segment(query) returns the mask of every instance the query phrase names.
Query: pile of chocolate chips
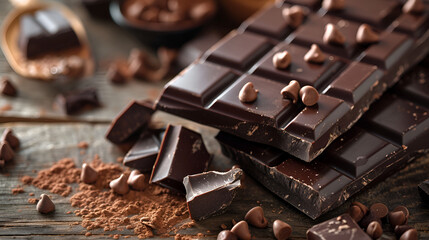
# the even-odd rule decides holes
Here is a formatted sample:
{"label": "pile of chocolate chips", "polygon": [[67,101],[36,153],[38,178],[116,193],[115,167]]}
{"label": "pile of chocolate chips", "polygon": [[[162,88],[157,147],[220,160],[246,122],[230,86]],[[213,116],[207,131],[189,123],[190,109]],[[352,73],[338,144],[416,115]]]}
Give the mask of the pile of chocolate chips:
{"label": "pile of chocolate chips", "polygon": [[382,222],[388,222],[394,230],[395,233],[398,239],[405,240],[418,239],[418,234],[416,229],[408,225],[407,224],[409,216],[410,215],[408,209],[404,206],[399,206],[395,207],[392,211],[389,211],[387,206],[382,203],[376,203],[371,205],[370,208],[359,202],[353,202],[349,208],[348,212],[353,219],[358,223],[360,227],[364,229],[369,236],[374,239],[380,238],[383,233]]}
{"label": "pile of chocolate chips", "polygon": [[0,168],[3,168],[7,162],[9,162],[13,159],[15,155],[14,151],[18,149],[20,145],[20,141],[19,140],[10,128],[6,128],[0,138]]}

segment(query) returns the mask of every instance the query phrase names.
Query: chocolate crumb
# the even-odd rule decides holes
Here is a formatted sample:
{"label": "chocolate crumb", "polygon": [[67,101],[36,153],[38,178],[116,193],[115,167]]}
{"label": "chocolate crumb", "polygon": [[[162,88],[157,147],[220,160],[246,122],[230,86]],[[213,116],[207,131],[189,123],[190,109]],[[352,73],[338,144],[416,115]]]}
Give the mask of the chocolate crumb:
{"label": "chocolate crumb", "polygon": [[17,186],[17,187],[12,189],[12,194],[15,195],[22,193],[24,193],[25,192],[23,188],[21,186]]}
{"label": "chocolate crumb", "polygon": [[26,201],[30,204],[37,204],[38,200],[39,199],[33,198],[28,198],[28,201]]}

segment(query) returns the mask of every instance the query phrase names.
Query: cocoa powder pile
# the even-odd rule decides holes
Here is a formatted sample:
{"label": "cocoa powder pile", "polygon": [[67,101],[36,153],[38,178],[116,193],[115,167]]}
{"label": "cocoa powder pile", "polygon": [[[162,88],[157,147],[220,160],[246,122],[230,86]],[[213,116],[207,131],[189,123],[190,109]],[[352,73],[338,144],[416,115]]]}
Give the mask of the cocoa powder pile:
{"label": "cocoa powder pile", "polygon": [[[122,173],[129,174],[129,171],[125,171],[118,163],[103,163],[99,157],[95,156],[93,160],[89,165],[98,171],[98,180],[93,184],[89,185],[80,181],[80,177],[81,169],[76,167],[73,159],[65,158],[52,165],[49,169],[41,170],[34,179],[28,176],[24,176],[21,180],[24,183],[33,185],[39,188],[49,190],[53,193],[59,194],[65,196],[69,195],[72,191],[71,183],[79,183],[78,192],[71,197],[71,206],[79,208],[73,212],[82,218],[81,225],[88,230],[101,228],[107,231],[130,229],[140,238],[145,238],[157,235],[168,236],[169,233],[175,233],[185,225],[176,226],[184,220],[188,218],[188,213],[185,199],[183,197],[171,194],[169,190],[156,185],[149,185],[142,191],[138,191],[130,190],[130,192],[124,195],[119,195],[113,192],[108,186],[110,181],[120,176]],[[150,178],[146,175],[146,179]]]}

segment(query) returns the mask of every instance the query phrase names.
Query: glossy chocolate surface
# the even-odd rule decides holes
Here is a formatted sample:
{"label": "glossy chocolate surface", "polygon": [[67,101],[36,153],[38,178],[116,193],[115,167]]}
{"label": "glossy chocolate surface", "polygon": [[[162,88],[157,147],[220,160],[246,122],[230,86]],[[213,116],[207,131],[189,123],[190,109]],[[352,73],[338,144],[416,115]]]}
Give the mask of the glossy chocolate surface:
{"label": "glossy chocolate surface", "polygon": [[415,101],[413,96],[409,94],[403,94],[406,88],[415,90],[429,86],[429,76],[422,75],[427,69],[427,65],[421,64],[408,73],[396,86],[375,103],[357,124],[330,145],[323,154],[310,163],[303,162],[280,150],[262,144],[246,141],[221,131],[217,137],[225,154],[235,160],[249,174],[274,193],[312,218],[316,218],[322,214],[342,204],[351,196],[364,188],[371,182],[382,179],[399,169],[418,156],[423,154],[429,150],[429,144],[426,140],[429,136],[429,104]]}
{"label": "glossy chocolate surface", "polygon": [[[187,68],[166,86],[162,95],[157,102],[157,108],[219,129],[247,140],[266,144],[283,150],[306,162],[310,162],[323,152],[335,139],[348,130],[386,89],[396,83],[405,71],[424,57],[429,50],[429,32],[418,34],[401,31],[398,24],[405,15],[399,10],[401,3],[384,0],[378,2],[350,0],[346,4],[346,8],[338,12],[315,11],[309,12],[300,26],[293,30],[289,29],[281,17],[281,10],[290,4],[278,4],[270,6],[253,16],[209,49],[202,57]],[[288,99],[283,99],[279,91],[292,80],[297,80],[301,86],[310,85],[316,88],[321,95],[318,103],[310,107],[305,107],[300,100],[295,105]],[[362,23],[368,23],[380,36],[380,41],[372,44],[357,44],[356,39],[356,31]],[[324,30],[327,23],[333,23],[345,38],[345,45],[333,45],[323,41]],[[250,80],[259,92],[256,101],[245,103],[238,101],[238,92]],[[324,63],[309,63],[303,59],[312,44],[317,44],[326,56]],[[286,69],[280,69],[274,67],[272,60],[276,53],[285,50],[291,55],[291,63]],[[416,22],[417,29],[422,27],[423,23]],[[369,9],[366,13],[355,9]]]}
{"label": "glossy chocolate surface", "polygon": [[362,230],[358,224],[351,218],[349,214],[344,214],[316,225],[310,228],[307,232],[307,240],[322,240],[326,239],[335,240],[371,240],[368,234]]}
{"label": "glossy chocolate surface", "polygon": [[124,165],[138,170],[143,173],[152,171],[155,162],[159,151],[161,139],[159,139],[159,134],[154,134],[150,131],[151,132],[144,131],[143,133],[137,141],[124,157],[123,163]]}

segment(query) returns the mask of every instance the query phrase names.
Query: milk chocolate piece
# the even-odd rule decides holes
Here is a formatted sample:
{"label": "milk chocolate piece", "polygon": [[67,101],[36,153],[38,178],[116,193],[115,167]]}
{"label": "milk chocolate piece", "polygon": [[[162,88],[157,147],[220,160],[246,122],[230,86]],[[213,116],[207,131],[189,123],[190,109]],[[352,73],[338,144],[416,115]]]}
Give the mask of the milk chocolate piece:
{"label": "milk chocolate piece", "polygon": [[385,218],[388,214],[389,213],[388,209],[386,205],[382,203],[376,203],[370,206],[370,212],[376,217],[380,219]]}
{"label": "milk chocolate piece", "polygon": [[419,14],[423,12],[425,8],[423,1],[419,0],[407,0],[407,1],[404,5],[402,9],[403,12],[406,13]]}
{"label": "milk chocolate piece", "polygon": [[6,128],[3,132],[0,139],[1,142],[5,141],[9,144],[11,148],[15,150],[19,148],[20,144],[20,141],[17,136],[16,136],[11,128]]}
{"label": "milk chocolate piece", "polygon": [[137,132],[139,132],[142,128],[146,127],[151,118],[154,111],[153,107],[153,103],[150,101],[138,101],[134,100],[126,106],[122,112],[118,114],[115,118],[111,123],[109,128],[106,134],[106,138],[113,143],[118,144],[123,142],[131,136]]}
{"label": "milk chocolate piece", "polygon": [[318,46],[317,44],[312,44],[310,50],[305,54],[304,59],[306,62],[315,63],[323,63],[325,60],[325,56]]}
{"label": "milk chocolate piece", "polygon": [[182,180],[186,190],[186,198],[190,217],[195,220],[202,220],[214,215],[223,213],[235,197],[238,190],[241,186],[240,179],[242,175],[242,169],[236,168],[226,172],[221,172],[211,171],[187,176]]}
{"label": "milk chocolate piece", "polygon": [[403,233],[399,239],[400,240],[418,240],[418,233],[416,229],[412,228],[413,229],[410,229]]}
{"label": "milk chocolate piece", "polygon": [[3,95],[12,97],[16,96],[18,91],[17,91],[16,87],[12,83],[8,77],[2,77],[1,80],[0,87],[0,91]]}
{"label": "milk chocolate piece", "polygon": [[364,216],[364,214],[362,210],[359,206],[354,205],[350,206],[350,207],[348,211],[348,214],[357,222],[359,222]]}
{"label": "milk chocolate piece", "polygon": [[0,142],[0,160],[4,160],[2,161],[7,162],[13,160],[15,154],[13,150],[10,146],[8,142],[4,141]]}
{"label": "milk chocolate piece", "polygon": [[323,36],[323,40],[325,44],[342,45],[343,45],[345,41],[345,37],[342,34],[337,28],[336,26],[330,23],[325,26],[325,32]]}
{"label": "milk chocolate piece", "polygon": [[239,93],[238,97],[242,103],[249,103],[254,102],[257,98],[258,94],[258,90],[254,88],[254,86],[252,82],[248,82],[242,87]]}
{"label": "milk chocolate piece", "polygon": [[231,230],[231,232],[235,234],[240,240],[250,240],[251,238],[251,234],[248,225],[246,221],[241,221],[237,223],[236,223]]}
{"label": "milk chocolate piece", "polygon": [[283,18],[287,21],[288,25],[293,28],[297,28],[302,22],[304,18],[304,13],[303,9],[299,6],[293,6],[289,8],[287,8],[287,7],[282,10],[282,14]]}
{"label": "milk chocolate piece", "polygon": [[124,157],[123,164],[128,167],[137,169],[141,172],[148,172],[152,171],[153,166],[156,160],[159,150],[161,140],[159,139],[158,135],[151,132],[143,132],[139,139],[137,141]]}
{"label": "milk chocolate piece", "polygon": [[238,240],[237,236],[235,234],[228,230],[224,230],[220,232],[217,237],[217,240]]}
{"label": "milk chocolate piece", "polygon": [[388,215],[389,222],[392,227],[394,227],[398,225],[403,225],[405,224],[407,219],[406,218],[404,212],[400,211],[396,211],[394,212],[390,212]]}
{"label": "milk chocolate piece", "polygon": [[50,199],[48,195],[44,194],[41,194],[40,198],[41,198],[38,202],[36,206],[37,211],[43,214],[46,214],[55,211],[55,206],[51,199]]}
{"label": "milk chocolate piece", "polygon": [[280,220],[275,220],[273,223],[273,231],[274,235],[277,240],[284,240],[288,239],[292,232],[292,227],[288,224]]}
{"label": "milk chocolate piece", "polygon": [[81,90],[58,95],[55,101],[56,106],[62,111],[68,115],[72,115],[80,113],[86,110],[93,109],[101,106],[98,97],[96,89],[89,88]]}
{"label": "milk chocolate piece", "polygon": [[129,187],[127,181],[127,177],[125,174],[121,174],[118,178],[111,181],[110,180],[109,186],[114,192],[118,194],[123,195],[129,192]]}
{"label": "milk chocolate piece", "polygon": [[421,182],[418,187],[421,196],[428,204],[429,202],[429,180],[427,180],[422,182]]}
{"label": "milk chocolate piece", "polygon": [[133,189],[139,191],[141,191],[145,189],[147,185],[145,180],[145,176],[142,174],[137,170],[133,170],[130,174],[127,181],[128,185]]}
{"label": "milk chocolate piece", "polygon": [[394,229],[395,234],[397,238],[400,238],[402,234],[403,234],[407,231],[411,229],[412,229],[412,227],[408,225],[397,225]]}
{"label": "milk chocolate piece", "polygon": [[372,30],[370,26],[366,24],[362,24],[359,28],[356,35],[356,41],[361,44],[366,44],[375,43],[379,41],[379,35],[375,32]]}
{"label": "milk chocolate piece", "polygon": [[276,68],[281,69],[285,69],[290,65],[291,61],[291,55],[286,51],[276,53],[273,57],[273,64]]}
{"label": "milk chocolate piece", "polygon": [[366,230],[367,234],[373,239],[377,239],[381,237],[383,233],[383,231],[382,227],[379,222],[375,221],[372,221],[368,226]]}
{"label": "milk chocolate piece", "polygon": [[249,224],[258,228],[263,228],[267,227],[268,223],[267,219],[265,218],[263,209],[259,206],[258,206],[251,209],[246,213],[245,218],[245,219]]}
{"label": "milk chocolate piece", "polygon": [[353,240],[369,240],[371,239],[347,213],[342,215],[331,219],[316,225],[307,230],[307,239],[310,240],[336,239],[340,240],[344,239]]}
{"label": "milk chocolate piece", "polygon": [[314,87],[310,86],[305,86],[300,89],[299,93],[302,103],[307,106],[312,106],[316,104],[318,102],[319,98],[319,94],[317,90]]}
{"label": "milk chocolate piece", "polygon": [[346,0],[323,0],[322,5],[323,8],[329,11],[333,11],[340,10],[344,9]]}
{"label": "milk chocolate piece", "polygon": [[85,183],[90,184],[96,182],[98,177],[98,172],[89,165],[87,163],[83,163],[82,168],[80,179]]}
{"label": "milk chocolate piece", "polygon": [[288,85],[281,90],[281,93],[284,98],[292,100],[293,103],[296,103],[298,100],[300,87],[299,83],[295,80],[291,80]]}
{"label": "milk chocolate piece", "polygon": [[79,47],[80,43],[78,38],[67,19],[59,11],[52,9],[40,10],[35,12],[34,15],[28,14],[23,15],[20,19],[20,23],[18,44],[25,57],[31,59],[39,56],[43,54],[59,51],[75,47]]}
{"label": "milk chocolate piece", "polygon": [[207,151],[202,138],[200,134],[181,126],[168,125],[164,137],[161,143],[160,150],[155,163],[153,169],[150,179],[150,182],[157,183],[163,186],[174,190],[180,193],[185,193],[185,188],[183,184],[183,179],[185,176],[199,173],[206,171],[211,160],[211,156]]}

